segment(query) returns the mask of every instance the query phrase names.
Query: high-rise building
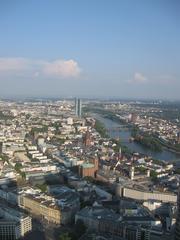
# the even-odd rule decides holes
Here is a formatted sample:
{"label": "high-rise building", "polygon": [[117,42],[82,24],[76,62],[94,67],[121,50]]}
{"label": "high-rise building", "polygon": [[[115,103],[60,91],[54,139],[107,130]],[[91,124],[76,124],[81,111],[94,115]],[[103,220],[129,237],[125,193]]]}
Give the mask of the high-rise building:
{"label": "high-rise building", "polygon": [[81,99],[76,98],[75,101],[75,112],[76,116],[81,117]]}
{"label": "high-rise building", "polygon": [[177,141],[179,145],[180,143],[180,132],[178,132],[177,137]]}
{"label": "high-rise building", "polygon": [[2,220],[0,220],[0,239],[7,240],[14,240],[18,239],[18,233],[17,235],[18,230],[18,226],[19,227],[17,223],[12,221]]}
{"label": "high-rise building", "polygon": [[179,191],[177,203],[177,209],[178,207],[177,214],[176,222],[175,233],[175,240],[180,240],[180,188]]}
{"label": "high-rise building", "polygon": [[[23,212],[9,206],[8,205],[7,203],[1,202],[0,203],[0,214],[1,218],[0,225],[0,233],[1,235],[5,234],[6,236],[10,235],[11,236],[10,240],[14,238],[12,237],[17,237],[14,239],[18,239],[25,236],[26,234],[32,230],[32,221],[31,217],[26,214],[23,213]],[[15,222],[12,224],[13,223],[8,223],[8,221],[11,222]],[[0,238],[1,239],[5,240],[5,238]],[[15,234],[17,236],[14,236],[14,232]],[[2,222],[3,220],[4,222],[4,223]]]}

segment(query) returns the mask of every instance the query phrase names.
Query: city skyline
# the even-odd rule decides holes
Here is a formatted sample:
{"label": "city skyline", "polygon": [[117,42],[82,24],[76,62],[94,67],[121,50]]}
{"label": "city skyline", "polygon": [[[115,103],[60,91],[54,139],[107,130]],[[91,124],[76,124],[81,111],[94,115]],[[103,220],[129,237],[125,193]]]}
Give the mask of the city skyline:
{"label": "city skyline", "polygon": [[28,2],[18,1],[4,1],[0,3],[1,10],[0,25],[2,32],[0,40],[0,98],[19,97],[70,97],[91,98],[95,97],[106,98],[110,97],[144,99],[179,99],[180,79],[180,71],[179,67],[180,57],[180,47],[178,43],[180,39],[180,32],[179,28],[180,18],[179,14],[180,6],[179,1],[160,0],[156,1],[112,1],[65,1],[32,1]]}

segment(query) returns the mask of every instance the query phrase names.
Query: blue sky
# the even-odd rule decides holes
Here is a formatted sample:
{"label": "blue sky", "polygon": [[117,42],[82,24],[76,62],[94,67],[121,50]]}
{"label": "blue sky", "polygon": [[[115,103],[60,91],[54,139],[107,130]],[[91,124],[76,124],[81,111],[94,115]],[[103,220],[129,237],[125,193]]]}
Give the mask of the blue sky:
{"label": "blue sky", "polygon": [[67,96],[96,97],[143,98],[171,98],[180,99],[180,27],[180,1],[176,0],[73,0],[33,0],[29,1],[19,0],[0,0],[0,27],[1,31],[0,40],[0,97],[13,96],[52,96],[56,97]]}

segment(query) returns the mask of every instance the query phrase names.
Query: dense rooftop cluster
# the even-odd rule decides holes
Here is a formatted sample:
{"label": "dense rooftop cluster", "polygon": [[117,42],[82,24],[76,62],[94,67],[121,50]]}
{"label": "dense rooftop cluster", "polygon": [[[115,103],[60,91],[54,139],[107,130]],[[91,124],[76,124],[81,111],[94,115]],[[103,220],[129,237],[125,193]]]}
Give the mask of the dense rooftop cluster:
{"label": "dense rooftop cluster", "polygon": [[[85,230],[76,239],[90,236],[94,232],[108,239],[113,235],[119,239],[126,239],[149,240],[154,234],[159,235],[167,234],[173,231],[176,211],[179,176],[174,164],[154,159],[146,154],[128,151],[119,140],[109,137],[103,124],[96,119],[95,115],[81,110],[81,101],[61,101],[15,102],[0,101],[0,201],[1,210],[0,232],[8,232],[16,238],[30,236],[35,231],[46,231],[50,234],[49,228],[61,229],[65,226],[70,226],[68,234],[72,234],[73,229],[81,222]],[[136,128],[135,140],[139,134],[143,137],[147,133],[172,144],[178,144],[178,126],[165,120],[148,116],[148,112],[156,111],[151,108],[147,111],[142,107],[125,104],[105,104],[104,108],[96,110],[100,113]],[[32,224],[34,220],[39,221],[35,228]],[[92,105],[85,101],[86,108]],[[138,115],[139,107],[142,114]]]}

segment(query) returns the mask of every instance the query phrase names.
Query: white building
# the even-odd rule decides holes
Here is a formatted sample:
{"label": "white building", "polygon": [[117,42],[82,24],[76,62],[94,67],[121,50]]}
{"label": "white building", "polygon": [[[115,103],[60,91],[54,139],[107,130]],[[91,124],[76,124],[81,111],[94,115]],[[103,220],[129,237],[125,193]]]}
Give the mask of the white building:
{"label": "white building", "polygon": [[31,217],[28,216],[21,212],[3,204],[0,204],[0,215],[1,215],[3,219],[7,220],[14,221],[17,223],[16,230],[16,237],[19,238],[24,237],[26,233],[30,232],[32,229],[32,221]]}

